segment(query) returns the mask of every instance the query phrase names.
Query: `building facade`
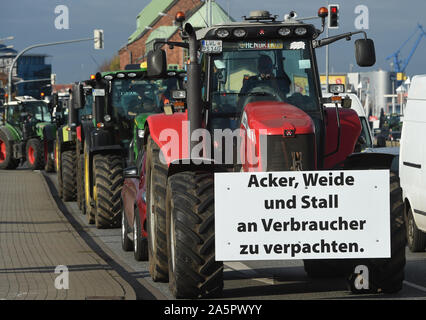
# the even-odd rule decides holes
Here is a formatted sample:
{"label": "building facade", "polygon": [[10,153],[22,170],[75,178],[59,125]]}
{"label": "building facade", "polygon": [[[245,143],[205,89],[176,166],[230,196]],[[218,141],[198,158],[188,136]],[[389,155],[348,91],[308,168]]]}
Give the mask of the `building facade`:
{"label": "building facade", "polygon": [[[128,39],[127,44],[119,50],[120,62],[120,68],[123,69],[128,64],[133,64],[145,62],[149,51],[153,49],[154,43],[158,40],[181,41],[179,33],[178,27],[174,25],[174,19],[177,12],[181,11],[185,13],[186,18],[186,22],[190,22],[195,28],[207,27],[208,15],[208,9],[205,1],[195,0],[153,0],[138,15],[136,21],[136,30]],[[177,47],[171,49],[167,46],[163,46],[166,52],[169,65],[173,65],[179,68],[183,68],[187,59],[185,50]],[[226,23],[234,20],[214,1],[212,1],[210,16],[213,24]]]}

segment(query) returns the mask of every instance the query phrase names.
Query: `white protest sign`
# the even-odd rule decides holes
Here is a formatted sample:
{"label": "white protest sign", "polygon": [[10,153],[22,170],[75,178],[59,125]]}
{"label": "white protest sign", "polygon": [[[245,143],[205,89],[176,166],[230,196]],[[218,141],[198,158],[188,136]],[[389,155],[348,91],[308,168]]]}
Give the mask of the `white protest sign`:
{"label": "white protest sign", "polygon": [[216,260],[221,261],[308,259],[375,258],[390,258],[390,213],[389,170],[369,170],[357,171],[350,171],[303,171],[250,173],[215,173],[215,238]]}

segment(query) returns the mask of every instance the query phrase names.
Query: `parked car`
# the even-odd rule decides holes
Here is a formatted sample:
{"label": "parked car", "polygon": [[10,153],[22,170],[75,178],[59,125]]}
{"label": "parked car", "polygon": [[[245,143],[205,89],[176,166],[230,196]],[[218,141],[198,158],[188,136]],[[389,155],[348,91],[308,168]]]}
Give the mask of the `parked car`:
{"label": "parked car", "polygon": [[414,77],[408,93],[408,100],[404,117],[400,145],[399,172],[405,207],[408,243],[410,250],[414,252],[424,251],[426,246],[426,148],[426,144],[423,139],[426,133],[426,75],[422,75]]}

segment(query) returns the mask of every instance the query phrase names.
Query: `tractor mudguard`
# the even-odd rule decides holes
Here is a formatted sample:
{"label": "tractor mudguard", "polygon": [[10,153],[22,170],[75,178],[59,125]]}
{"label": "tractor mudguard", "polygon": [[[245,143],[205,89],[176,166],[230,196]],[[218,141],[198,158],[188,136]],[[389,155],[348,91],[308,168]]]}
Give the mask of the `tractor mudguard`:
{"label": "tractor mudguard", "polygon": [[90,147],[89,150],[91,154],[95,154],[104,152],[105,151],[107,153],[123,153],[124,151],[122,146],[118,145],[110,145],[108,146],[102,146]]}
{"label": "tractor mudguard", "polygon": [[[166,152],[165,157],[166,163],[169,164],[176,160],[189,158],[188,149],[188,141],[189,143],[188,135],[189,129],[187,119],[188,119],[187,112],[183,113],[175,113],[171,115],[159,114],[152,115],[147,118],[147,123],[146,134],[149,129],[149,134],[160,149]],[[180,147],[172,150],[172,145]]]}
{"label": "tractor mudguard", "polygon": [[11,126],[5,125],[7,126],[0,126],[0,131],[4,133],[9,141],[14,141],[19,140],[19,137],[16,132],[13,132],[10,127]]}
{"label": "tractor mudguard", "polygon": [[47,124],[43,127],[42,132],[43,130],[43,139],[48,141],[52,141],[55,140],[56,134],[56,125],[54,124]]}
{"label": "tractor mudguard", "polygon": [[184,159],[175,160],[169,164],[168,173],[168,177],[180,172],[191,171],[191,172],[196,171],[227,172],[234,167],[233,165],[219,164],[215,164],[215,161],[213,159],[201,158],[194,158],[190,159],[186,158]]}
{"label": "tractor mudguard", "polygon": [[361,169],[359,170],[368,169],[390,169],[390,171],[398,174],[399,168],[398,169],[399,155],[387,153],[367,152],[362,153],[356,153],[349,155],[343,164],[343,169]]}
{"label": "tractor mudguard", "polygon": [[344,161],[348,156],[354,152],[356,143],[361,133],[361,124],[357,113],[351,109],[343,109],[339,108],[339,114],[341,129],[339,150],[335,153],[332,152],[336,150],[338,135],[338,128],[336,118],[336,108],[327,108],[326,113],[326,139],[325,154],[327,155],[324,160],[324,169],[332,168]]}

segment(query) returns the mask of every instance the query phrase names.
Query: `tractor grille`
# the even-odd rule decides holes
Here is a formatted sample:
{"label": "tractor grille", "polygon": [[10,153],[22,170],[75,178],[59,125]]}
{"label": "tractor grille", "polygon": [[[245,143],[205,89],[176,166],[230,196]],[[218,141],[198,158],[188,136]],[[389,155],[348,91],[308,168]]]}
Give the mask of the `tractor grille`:
{"label": "tractor grille", "polygon": [[277,135],[267,136],[267,160],[266,171],[285,171],[308,170],[315,169],[315,134],[308,134],[306,135],[297,135],[292,138],[286,138]]}

